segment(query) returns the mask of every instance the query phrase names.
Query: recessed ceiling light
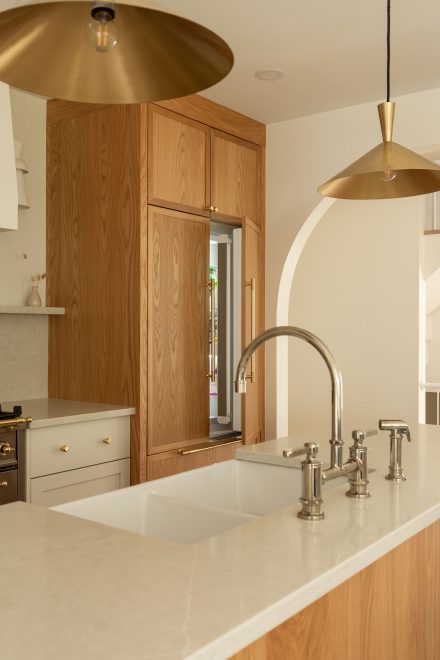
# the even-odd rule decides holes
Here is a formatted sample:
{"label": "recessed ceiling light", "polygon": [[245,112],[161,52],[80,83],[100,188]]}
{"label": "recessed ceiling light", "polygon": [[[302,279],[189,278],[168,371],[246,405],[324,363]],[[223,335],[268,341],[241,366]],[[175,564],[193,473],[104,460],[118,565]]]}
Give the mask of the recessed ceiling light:
{"label": "recessed ceiling light", "polygon": [[277,68],[267,68],[256,71],[255,76],[259,79],[265,81],[275,81],[285,77],[286,73],[284,70]]}

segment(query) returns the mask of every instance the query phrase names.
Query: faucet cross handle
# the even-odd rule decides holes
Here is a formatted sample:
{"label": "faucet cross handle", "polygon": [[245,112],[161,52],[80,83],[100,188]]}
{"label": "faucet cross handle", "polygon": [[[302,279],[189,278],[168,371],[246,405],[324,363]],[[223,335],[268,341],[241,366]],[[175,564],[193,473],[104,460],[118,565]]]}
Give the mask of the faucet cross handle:
{"label": "faucet cross handle", "polygon": [[379,430],[390,430],[390,458],[389,473],[385,478],[389,480],[398,482],[406,480],[406,477],[403,472],[402,461],[402,439],[406,434],[408,441],[412,441],[408,424],[402,420],[379,420]]}

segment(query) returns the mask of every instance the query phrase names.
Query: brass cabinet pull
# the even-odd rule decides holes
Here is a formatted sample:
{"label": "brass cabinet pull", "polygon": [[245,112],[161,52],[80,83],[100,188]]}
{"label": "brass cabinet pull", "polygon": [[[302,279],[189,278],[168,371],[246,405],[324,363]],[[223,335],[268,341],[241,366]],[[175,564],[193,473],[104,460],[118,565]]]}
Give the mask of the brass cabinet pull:
{"label": "brass cabinet pull", "polygon": [[192,446],[178,449],[177,452],[180,456],[184,456],[197,453],[218,447],[241,443],[242,439],[241,437],[234,437],[233,439],[221,440],[214,442],[207,442]]}
{"label": "brass cabinet pull", "polygon": [[4,480],[0,482],[0,487],[2,488],[6,488],[8,486],[8,482],[5,480]]}
{"label": "brass cabinet pull", "polygon": [[216,338],[215,331],[215,289],[216,287],[215,278],[211,278],[208,285],[210,290],[210,304],[211,326],[210,356],[211,364],[210,372],[209,376],[212,384],[215,382],[215,342]]}
{"label": "brass cabinet pull", "polygon": [[64,453],[68,453],[70,451],[70,447],[67,445],[63,445],[59,447],[59,450]]}
{"label": "brass cabinet pull", "polygon": [[[245,282],[245,286],[250,287],[251,291],[251,342],[256,338],[256,278],[252,277],[250,280]],[[251,357],[251,370],[250,375],[245,377],[253,383],[255,383],[256,379],[256,356],[254,351]]]}
{"label": "brass cabinet pull", "polygon": [[206,210],[212,212],[218,212],[219,208],[213,205],[211,205],[207,207]]}
{"label": "brass cabinet pull", "polygon": [[102,442],[107,445],[110,445],[112,442],[112,438],[110,437],[107,437],[103,438]]}

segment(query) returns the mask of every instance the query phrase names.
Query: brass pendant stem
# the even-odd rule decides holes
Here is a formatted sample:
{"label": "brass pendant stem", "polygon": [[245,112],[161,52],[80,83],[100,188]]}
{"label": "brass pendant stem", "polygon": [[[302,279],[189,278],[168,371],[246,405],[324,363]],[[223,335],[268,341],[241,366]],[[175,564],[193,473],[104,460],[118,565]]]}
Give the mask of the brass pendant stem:
{"label": "brass pendant stem", "polygon": [[386,101],[388,102],[383,102],[378,105],[378,110],[383,140],[385,142],[391,142],[392,138],[394,121],[395,106],[395,102]]}

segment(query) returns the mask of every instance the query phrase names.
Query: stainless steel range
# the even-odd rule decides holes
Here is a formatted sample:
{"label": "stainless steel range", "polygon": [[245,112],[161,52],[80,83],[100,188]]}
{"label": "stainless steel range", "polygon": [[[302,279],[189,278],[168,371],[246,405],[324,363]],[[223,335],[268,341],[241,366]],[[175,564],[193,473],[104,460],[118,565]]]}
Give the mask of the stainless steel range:
{"label": "stainless steel range", "polygon": [[20,500],[25,500],[25,430],[32,419],[23,417],[21,406],[14,406],[12,412],[4,411],[0,408],[0,505]]}

